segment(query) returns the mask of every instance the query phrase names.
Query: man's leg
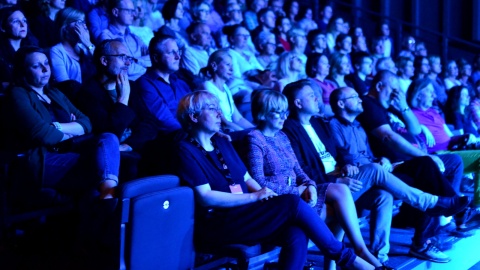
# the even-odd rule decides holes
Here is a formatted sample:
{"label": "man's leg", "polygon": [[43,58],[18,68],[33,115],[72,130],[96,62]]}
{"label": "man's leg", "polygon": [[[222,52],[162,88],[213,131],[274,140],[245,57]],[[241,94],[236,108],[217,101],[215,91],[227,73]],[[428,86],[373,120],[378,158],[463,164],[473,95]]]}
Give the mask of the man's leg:
{"label": "man's leg", "polygon": [[390,249],[389,241],[392,219],[392,215],[393,197],[391,193],[381,189],[374,188],[363,194],[356,202],[357,209],[365,209],[370,210],[370,243],[369,247],[372,252],[382,264],[388,260],[388,253]]}
{"label": "man's leg", "polygon": [[[451,153],[453,154],[441,154],[437,156],[443,161],[445,167],[445,171],[443,175],[448,179],[456,193],[460,195],[460,187],[464,172],[464,162],[462,162],[462,158],[459,155]],[[462,152],[464,151],[459,151]]]}

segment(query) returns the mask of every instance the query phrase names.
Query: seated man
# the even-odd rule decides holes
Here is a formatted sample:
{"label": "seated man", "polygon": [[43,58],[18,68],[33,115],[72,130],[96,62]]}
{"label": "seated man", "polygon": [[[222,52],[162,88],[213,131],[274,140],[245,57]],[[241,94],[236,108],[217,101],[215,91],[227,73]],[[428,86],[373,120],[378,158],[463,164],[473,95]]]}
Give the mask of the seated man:
{"label": "seated man", "polygon": [[215,50],[211,46],[212,37],[211,36],[211,32],[207,24],[196,22],[190,25],[187,29],[188,34],[190,39],[190,46],[186,46],[184,54],[181,59],[180,63],[181,67],[187,69],[195,75],[199,75],[200,69],[206,67],[208,62],[209,57]]}
{"label": "seated man", "polygon": [[[463,164],[457,155],[429,155],[423,150],[416,137],[420,131],[417,120],[407,105],[405,95],[398,87],[398,77],[388,70],[378,72],[373,81],[368,95],[362,97],[364,112],[358,116],[358,120],[369,136],[369,141],[375,155],[388,158],[393,163],[402,163],[395,168],[395,174],[408,184],[411,184],[427,192],[444,196],[452,196],[456,193],[452,186],[452,182],[461,180],[463,169]],[[429,258],[431,254],[435,257],[436,253],[429,253],[427,249],[434,244],[428,239],[434,235],[434,231],[426,228],[431,227],[438,228],[438,222],[414,210],[412,217],[416,227],[411,253],[419,257]],[[440,173],[444,176],[450,183],[438,182],[442,185],[433,185],[425,181]],[[417,171],[416,178],[423,181],[415,181],[412,177]],[[463,212],[457,215],[458,219],[462,216]],[[436,167],[431,164],[436,163]]]}
{"label": "seated man", "polygon": [[[422,210],[426,210],[433,215],[441,206],[444,202],[444,198],[439,198],[410,187],[384,169],[380,165],[369,162],[358,168],[347,163],[342,170],[343,176],[331,174],[336,170],[336,158],[341,160],[341,156],[337,154],[335,144],[330,129],[323,119],[314,116],[318,114],[323,103],[316,98],[308,80],[302,80],[288,85],[284,91],[289,101],[289,108],[292,114],[285,123],[283,131],[287,134],[300,164],[307,174],[312,176],[317,183],[335,182],[347,184],[352,189],[354,201],[361,197],[360,201],[370,204],[363,204],[365,208],[377,207],[372,214],[375,224],[371,228],[372,239],[371,244],[372,251],[384,262],[388,259],[389,243],[389,234],[391,222],[391,196],[388,192],[379,190],[367,192],[363,197],[362,194],[374,185],[384,188],[403,200]],[[461,206],[456,211],[461,210]],[[375,205],[376,201],[380,203]]]}
{"label": "seated man", "polygon": [[97,48],[94,55],[94,60],[96,64],[98,73],[96,77],[85,83],[82,89],[77,96],[79,108],[91,119],[94,133],[100,133],[109,132],[115,134],[119,138],[122,162],[121,173],[123,179],[133,179],[137,176],[136,171],[139,154],[147,141],[154,139],[156,134],[136,113],[132,108],[132,104],[137,101],[138,97],[135,92],[131,92],[130,83],[128,79],[128,70],[133,60],[128,50],[121,40],[104,40]]}
{"label": "seated man", "polygon": [[113,39],[120,38],[135,59],[132,63],[128,71],[129,79],[133,81],[137,80],[142,75],[146,72],[147,67],[151,66],[150,57],[149,59],[147,47],[139,37],[130,32],[129,26],[133,24],[135,9],[132,0],[110,0],[109,7],[110,19],[108,28],[102,31],[98,40],[99,41],[107,39]]}
{"label": "seated man", "polygon": [[350,81],[353,85],[355,90],[360,94],[358,95],[364,95],[368,94],[368,93],[372,80],[369,76],[372,72],[373,65],[373,61],[371,57],[368,53],[364,52],[358,52],[353,55],[353,64],[355,72],[350,74],[346,76],[346,80]]}

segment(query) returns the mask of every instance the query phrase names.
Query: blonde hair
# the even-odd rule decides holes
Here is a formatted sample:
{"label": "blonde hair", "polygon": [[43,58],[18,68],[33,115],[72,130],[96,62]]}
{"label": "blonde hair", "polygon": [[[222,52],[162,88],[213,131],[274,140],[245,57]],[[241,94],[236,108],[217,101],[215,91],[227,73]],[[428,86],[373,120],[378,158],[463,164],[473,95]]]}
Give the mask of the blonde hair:
{"label": "blonde hair", "polygon": [[73,36],[70,32],[68,28],[69,24],[80,20],[85,20],[85,15],[82,11],[69,7],[66,8],[61,10],[57,13],[55,20],[55,23],[60,32],[60,39],[63,41],[70,41],[70,40]]}
{"label": "blonde hair", "polygon": [[292,73],[290,65],[290,63],[293,57],[298,57],[300,56],[296,52],[290,51],[289,52],[285,52],[281,54],[278,60],[277,68],[276,73],[278,79],[289,78]]}
{"label": "blonde hair", "polygon": [[219,102],[217,97],[209,92],[204,90],[199,90],[201,91],[196,91],[188,94],[181,99],[178,106],[176,114],[177,119],[180,123],[183,129],[187,131],[191,129],[191,125],[192,123],[190,119],[190,114],[196,115],[200,115],[203,109],[209,105],[218,105]]}
{"label": "blonde hair", "polygon": [[257,125],[261,125],[265,121],[267,116],[270,112],[279,111],[286,111],[288,108],[288,101],[286,97],[281,93],[277,91],[271,90],[261,90],[254,95],[251,104],[252,116],[254,121]]}

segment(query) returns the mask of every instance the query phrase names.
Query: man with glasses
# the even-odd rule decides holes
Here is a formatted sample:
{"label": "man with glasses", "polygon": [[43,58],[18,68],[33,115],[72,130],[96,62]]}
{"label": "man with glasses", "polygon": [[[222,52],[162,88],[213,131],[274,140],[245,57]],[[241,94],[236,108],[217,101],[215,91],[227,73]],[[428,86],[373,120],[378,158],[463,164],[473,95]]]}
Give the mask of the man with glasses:
{"label": "man with glasses", "polygon": [[[358,116],[358,120],[368,135],[374,155],[386,157],[393,164],[400,164],[393,169],[395,174],[405,182],[430,193],[442,196],[453,196],[457,194],[457,189],[463,173],[463,164],[460,157],[452,154],[440,155],[430,155],[426,152],[425,147],[417,137],[421,130],[418,120],[408,106],[405,95],[399,88],[398,77],[390,71],[379,71],[374,79],[368,95],[362,97],[364,111]],[[406,209],[402,208],[401,215],[405,213],[405,221],[416,228],[410,254],[420,258],[434,261],[445,260],[444,254],[440,254],[433,239],[435,231],[439,226],[439,221],[413,209]],[[457,222],[463,223],[462,220],[466,218],[465,210],[454,216]],[[464,236],[453,230],[457,236]]]}
{"label": "man with glasses", "polygon": [[[346,150],[353,150],[352,154],[342,149],[335,139],[348,137],[347,142],[360,143],[366,141],[366,134],[362,137],[361,130],[339,130],[334,123],[336,119],[332,120],[332,129],[323,118],[317,117],[318,113],[322,113],[324,105],[322,101],[316,97],[309,80],[302,80],[286,86],[283,92],[288,98],[291,115],[285,123],[283,130],[289,138],[302,169],[318,183],[334,182],[346,184],[351,189],[353,198],[359,207],[372,210],[371,239],[371,249],[381,262],[388,261],[389,243],[389,236],[392,214],[392,194],[415,207],[432,215],[438,215],[463,210],[465,202],[458,199],[434,196],[409,186],[393,175],[385,160],[381,159],[380,164],[374,163],[373,156],[369,156],[368,144],[358,148],[353,145]],[[351,88],[336,89],[330,98],[334,112],[340,115],[345,104],[349,103],[349,111],[358,112],[362,110],[361,101],[357,93]],[[373,185],[385,190],[371,189]],[[355,159],[360,154],[362,158]]]}
{"label": "man with glasses", "polygon": [[102,31],[99,40],[102,41],[106,39],[121,39],[124,44],[127,48],[131,55],[138,60],[132,63],[128,71],[129,79],[133,81],[137,80],[142,75],[146,72],[147,67],[151,66],[151,62],[148,53],[148,48],[141,39],[130,31],[129,26],[133,24],[134,18],[136,14],[136,10],[133,4],[132,0],[110,0],[110,19],[108,28]]}

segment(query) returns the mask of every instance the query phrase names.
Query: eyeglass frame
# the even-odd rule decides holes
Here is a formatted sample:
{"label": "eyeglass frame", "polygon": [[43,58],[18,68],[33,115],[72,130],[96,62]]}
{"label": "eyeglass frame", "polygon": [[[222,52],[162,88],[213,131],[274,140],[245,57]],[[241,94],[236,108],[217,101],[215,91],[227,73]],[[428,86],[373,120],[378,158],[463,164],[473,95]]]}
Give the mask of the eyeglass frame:
{"label": "eyeglass frame", "polygon": [[132,63],[137,63],[138,61],[139,60],[135,58],[127,55],[125,54],[118,54],[114,55],[101,55],[106,57],[109,56],[114,57],[121,58],[123,62],[126,62],[127,60]]}

